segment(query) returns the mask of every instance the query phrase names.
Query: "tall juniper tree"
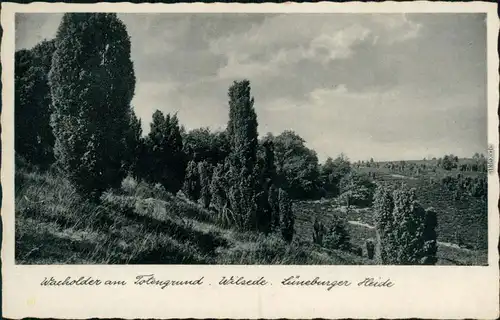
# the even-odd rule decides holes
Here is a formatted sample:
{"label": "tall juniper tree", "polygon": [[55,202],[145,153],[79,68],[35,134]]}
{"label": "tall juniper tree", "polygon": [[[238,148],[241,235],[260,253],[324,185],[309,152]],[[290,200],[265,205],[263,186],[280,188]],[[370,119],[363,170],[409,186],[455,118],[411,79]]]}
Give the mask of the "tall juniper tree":
{"label": "tall juniper tree", "polygon": [[423,253],[423,257],[421,263],[425,265],[435,265],[437,261],[437,234],[436,230],[438,221],[436,212],[433,208],[429,208],[425,210],[425,218],[423,236],[424,246]]}
{"label": "tall juniper tree", "polygon": [[258,141],[257,125],[257,117],[253,106],[255,101],[251,95],[250,81],[246,80],[241,81],[235,81],[228,91],[229,101],[229,118],[227,130],[231,151],[228,159],[230,167],[228,174],[230,188],[228,198],[229,198],[232,215],[237,227],[248,229],[254,229],[258,228],[257,219],[257,214],[259,211],[259,201],[258,180],[256,168]]}
{"label": "tall juniper tree", "polygon": [[194,160],[190,160],[187,165],[186,172],[183,185],[183,193],[190,199],[194,201],[198,200],[200,196],[200,178],[198,168],[198,164]]}
{"label": "tall juniper tree", "polygon": [[268,192],[268,202],[270,210],[271,216],[270,218],[271,222],[271,231],[278,231],[280,228],[280,217],[279,196],[279,192],[277,188],[276,188],[274,184],[272,184],[269,189]]}
{"label": "tall juniper tree", "polygon": [[55,50],[55,40],[43,41],[30,50],[23,49],[15,52],[15,149],[17,153],[32,163],[45,168],[53,162],[53,152],[54,138],[50,124],[51,108],[50,109],[51,100],[50,87],[48,81],[48,75],[51,67],[52,57]]}
{"label": "tall juniper tree", "polygon": [[294,215],[292,209],[291,202],[287,192],[280,188],[278,193],[279,201],[279,208],[281,217],[280,221],[282,237],[285,241],[289,243],[292,241],[294,234],[294,226],[295,220]]}
{"label": "tall juniper tree", "polygon": [[228,194],[228,188],[226,170],[227,164],[219,163],[214,169],[210,185],[211,204],[215,209],[217,213],[216,219],[219,224],[225,227],[230,226],[231,222],[232,224],[231,218],[228,213],[228,207],[229,203]]}
{"label": "tall juniper tree", "polygon": [[130,103],[134,94],[136,80],[130,54],[130,39],[124,24],[113,13],[69,13],[64,15],[56,36],[56,47],[49,76],[54,110],[52,120],[53,129],[56,140],[54,149],[57,160],[77,189],[88,194],[97,195],[106,188],[119,185],[125,174],[122,159],[126,157],[126,133],[129,125]]}
{"label": "tall juniper tree", "polygon": [[424,210],[416,200],[415,189],[408,190],[403,187],[392,192],[382,189],[377,190],[375,203],[377,236],[379,244],[378,256],[382,263],[387,264],[400,264],[404,265],[427,264],[435,264],[437,260],[436,258],[437,248],[437,236],[436,232],[437,220],[436,214],[432,209]]}
{"label": "tall juniper tree", "polygon": [[394,205],[391,193],[384,186],[379,186],[376,191],[374,197],[375,223],[377,238],[377,243],[376,254],[378,259],[383,263],[390,264],[395,257],[391,255],[394,250],[392,247],[395,243],[393,230],[395,225],[393,213]]}
{"label": "tall juniper tree", "polygon": [[265,140],[262,144],[262,156],[260,160],[261,164],[261,183],[265,189],[269,189],[271,185],[276,179],[276,170],[274,150],[274,145],[272,140]]}
{"label": "tall juniper tree", "polygon": [[229,117],[227,131],[231,149],[230,161],[233,166],[240,171],[244,170],[248,174],[253,173],[256,162],[258,145],[257,118],[254,108],[254,99],[251,95],[251,89],[249,80],[235,81],[228,91],[229,101]]}
{"label": "tall juniper tree", "polygon": [[208,209],[210,205],[211,198],[210,185],[211,181],[211,177],[213,169],[212,165],[206,161],[202,161],[198,163],[199,184],[200,186],[200,199],[204,208]]}
{"label": "tall juniper tree", "polygon": [[257,170],[258,175],[257,195],[258,207],[259,209],[257,213],[257,223],[259,230],[265,233],[269,233],[273,228],[273,211],[276,209],[272,207],[278,201],[272,198],[276,195],[272,195],[269,193],[276,191],[271,189],[276,180],[276,171],[273,142],[270,140],[264,140],[261,145],[258,155]]}
{"label": "tall juniper tree", "polygon": [[161,183],[168,192],[176,193],[182,187],[187,163],[185,154],[183,150],[183,142],[181,134],[181,130],[177,116],[168,114],[165,116],[161,111],[156,110],[152,117],[152,121],[150,127],[150,131],[145,140],[145,153],[141,162],[140,169],[142,177],[151,182]]}

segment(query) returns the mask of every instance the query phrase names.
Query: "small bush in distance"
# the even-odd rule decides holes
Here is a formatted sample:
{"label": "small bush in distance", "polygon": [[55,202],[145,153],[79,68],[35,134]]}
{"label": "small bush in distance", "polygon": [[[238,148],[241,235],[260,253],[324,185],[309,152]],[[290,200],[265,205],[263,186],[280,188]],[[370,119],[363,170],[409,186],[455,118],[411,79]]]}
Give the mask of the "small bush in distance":
{"label": "small bush in distance", "polygon": [[374,258],[375,248],[375,244],[373,240],[371,239],[367,239],[369,240],[366,240],[365,244],[367,255],[367,256],[369,259],[373,259]]}
{"label": "small bush in distance", "polygon": [[435,265],[437,261],[437,235],[436,230],[438,221],[437,218],[437,214],[433,208],[428,208],[425,212],[425,218],[423,236],[424,244],[423,257],[421,263],[425,265]]}
{"label": "small bush in distance", "polygon": [[330,249],[349,250],[351,246],[350,243],[350,237],[347,230],[345,221],[341,218],[335,215],[334,215],[332,220],[328,226],[326,235],[324,241],[325,246]]}
{"label": "small bush in distance", "polygon": [[339,186],[341,195],[341,199],[349,206],[352,205],[365,206],[369,206],[373,203],[373,198],[376,186],[370,179],[368,175],[356,173],[355,171],[351,171],[340,180]]}
{"label": "small bush in distance", "polygon": [[321,246],[323,244],[323,240],[325,233],[325,227],[323,223],[316,217],[314,221],[313,228],[313,243],[317,244]]}

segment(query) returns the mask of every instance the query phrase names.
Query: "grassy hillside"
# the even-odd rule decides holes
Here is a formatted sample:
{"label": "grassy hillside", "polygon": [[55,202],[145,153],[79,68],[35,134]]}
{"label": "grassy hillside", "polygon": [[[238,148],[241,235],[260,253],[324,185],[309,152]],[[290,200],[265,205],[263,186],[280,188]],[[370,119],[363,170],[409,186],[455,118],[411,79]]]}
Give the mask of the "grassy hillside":
{"label": "grassy hillside", "polygon": [[179,264],[187,263],[200,264],[369,264],[373,261],[346,252],[329,250],[315,246],[308,241],[301,241],[299,237],[290,245],[282,241],[279,235],[266,236],[251,232],[242,233],[219,227],[212,222],[212,213],[181,197],[170,195],[160,188],[126,179],[121,189],[106,192],[99,203],[92,203],[81,198],[64,178],[52,173],[32,172],[21,168],[16,171],[16,263],[23,264]]}
{"label": "grassy hillside", "polygon": [[[366,259],[365,240],[375,238],[372,209],[351,207],[348,211],[337,199],[295,202],[293,208],[296,217],[295,228],[296,235],[292,244],[286,244],[279,235],[265,235],[222,228],[213,221],[214,213],[180,195],[175,196],[166,192],[160,187],[136,182],[132,179],[125,179],[120,190],[108,190],[97,203],[89,202],[78,195],[68,181],[55,173],[43,172],[21,167],[16,172],[16,262],[22,264],[51,264],[55,263],[92,264],[180,264],[184,263],[201,264],[373,264],[372,260]],[[470,265],[487,264],[487,206],[485,200],[470,197],[455,201],[451,193],[438,184],[440,172],[427,173],[414,177],[387,172],[385,168],[361,168],[376,171],[375,180],[395,184],[403,182],[417,189],[418,200],[426,207],[434,207],[438,214],[439,264]],[[315,216],[327,223],[334,215],[338,215],[346,218],[354,252],[362,250],[362,255],[322,248],[312,243],[312,226]]]}

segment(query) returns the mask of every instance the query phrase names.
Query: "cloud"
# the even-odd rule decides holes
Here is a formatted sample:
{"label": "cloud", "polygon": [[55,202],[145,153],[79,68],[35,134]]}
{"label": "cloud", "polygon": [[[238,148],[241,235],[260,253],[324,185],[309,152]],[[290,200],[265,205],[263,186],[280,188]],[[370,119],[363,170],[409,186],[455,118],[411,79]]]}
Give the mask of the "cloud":
{"label": "cloud", "polygon": [[[143,81],[136,84],[136,92],[132,101],[132,105],[135,112],[141,120],[143,131],[146,135],[149,131],[149,124],[154,111],[159,110],[165,113],[177,114],[181,123],[187,130],[202,127],[209,127],[213,129],[223,128],[227,122],[228,109],[226,104],[222,102],[224,92],[217,92],[213,89],[214,83],[199,82],[187,84],[182,82],[169,81],[159,82],[149,82]],[[193,90],[202,94],[198,95],[191,94]],[[210,91],[213,94],[205,94]]]}
{"label": "cloud", "polygon": [[[267,129],[273,128],[276,133],[286,129],[292,129],[305,138],[309,146],[318,151],[319,158],[323,160],[329,156],[333,157],[342,152],[354,159],[367,159],[367,155],[382,160],[403,158],[408,159],[419,159],[430,154],[438,156],[445,152],[455,153],[473,149],[484,136],[483,130],[478,130],[478,126],[485,120],[481,110],[483,106],[468,95],[445,97],[436,100],[420,96],[411,87],[403,86],[386,91],[377,91],[360,93],[351,91],[344,85],[340,85],[335,88],[329,89],[322,88],[312,91],[304,102],[298,103],[283,99],[276,100],[261,109],[268,110],[264,113],[266,119],[273,119],[270,123],[265,125]],[[432,108],[423,108],[429,104]]]}
{"label": "cloud", "polygon": [[[327,107],[332,104],[337,105],[341,112],[352,118],[350,124],[358,127],[362,131],[373,137],[373,141],[385,142],[394,140],[396,134],[400,140],[419,138],[432,140],[441,137],[448,137],[446,125],[447,121],[462,122],[482,108],[480,102],[466,94],[460,94],[449,96],[436,97],[423,95],[408,85],[401,85],[386,91],[376,91],[360,93],[350,92],[346,89],[338,90],[317,90],[310,95],[315,97],[316,107]],[[448,116],[448,121],[442,120]],[[428,130],[431,125],[433,129]]]}
{"label": "cloud", "polygon": [[306,14],[302,15],[292,14],[284,14],[269,17],[260,24],[253,24],[249,29],[223,37],[212,39],[209,44],[210,51],[214,54],[225,55],[228,59],[228,63],[219,70],[218,76],[222,78],[229,78],[239,74],[248,73],[248,77],[263,76],[272,76],[288,66],[306,60],[325,64],[332,61],[350,58],[358,45],[367,42],[374,46],[378,44],[390,44],[407,40],[417,37],[420,29],[421,25],[411,21],[404,15],[365,15],[351,16],[343,14],[336,14],[334,19],[328,19],[318,14]]}
{"label": "cloud", "polygon": [[267,74],[268,75],[274,75],[278,73],[279,68],[278,64],[265,63],[259,62],[243,62],[239,60],[233,56],[229,56],[227,64],[219,69],[217,73],[217,79],[233,79],[248,78],[253,79],[259,76]]}
{"label": "cloud", "polygon": [[309,55],[308,55],[311,59],[318,58],[324,62],[328,62],[329,60],[346,59],[352,55],[354,45],[365,40],[371,32],[369,29],[361,27],[360,25],[354,25],[339,31],[334,34],[335,35],[322,34],[313,39],[310,44]]}

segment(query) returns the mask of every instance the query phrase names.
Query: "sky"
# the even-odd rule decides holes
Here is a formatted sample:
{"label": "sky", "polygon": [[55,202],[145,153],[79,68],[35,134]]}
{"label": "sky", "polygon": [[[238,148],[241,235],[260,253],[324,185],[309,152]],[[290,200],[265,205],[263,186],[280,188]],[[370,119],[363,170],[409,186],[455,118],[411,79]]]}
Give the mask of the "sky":
{"label": "sky", "polygon": [[[125,23],[131,39],[133,63],[137,80],[132,106],[141,119],[144,132],[148,132],[152,114],[157,108],[167,114],[177,112],[180,121],[188,130],[201,127],[208,127],[215,130],[224,128],[228,118],[228,88],[235,80],[248,79],[251,83],[261,137],[269,131],[276,135],[285,130],[295,130],[316,153],[321,161],[344,152],[351,160],[406,160],[438,157],[451,153],[461,157],[469,157],[476,152],[485,152],[487,147],[486,44],[486,14],[477,13],[363,14],[352,13],[306,14],[227,14],[208,13],[186,14],[170,13],[142,14],[124,13],[117,16]],[[42,40],[54,38],[62,14],[46,13],[16,14],[16,49],[31,48]]]}

